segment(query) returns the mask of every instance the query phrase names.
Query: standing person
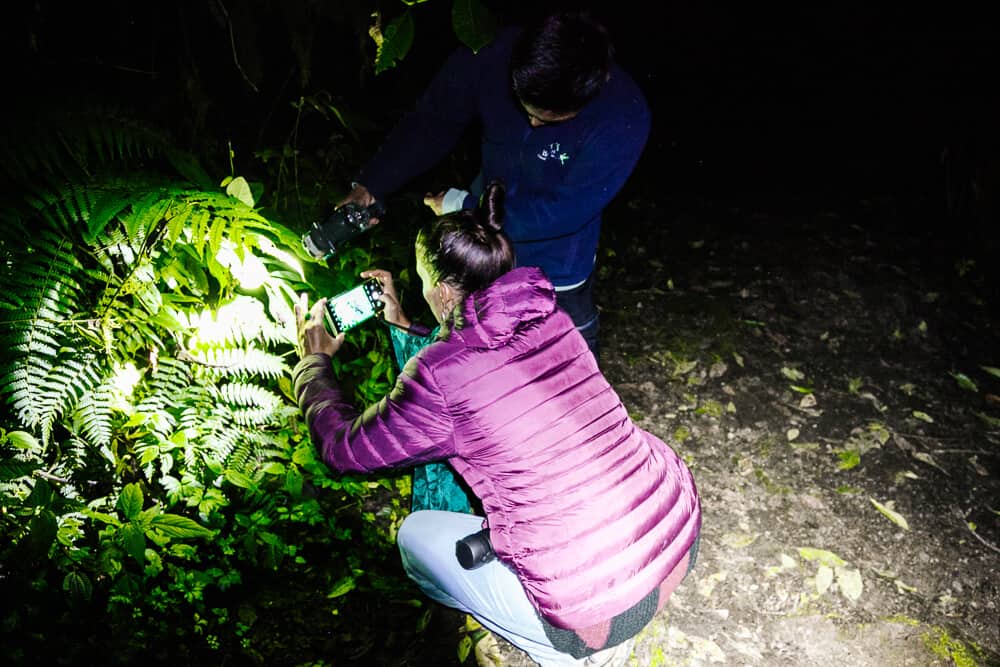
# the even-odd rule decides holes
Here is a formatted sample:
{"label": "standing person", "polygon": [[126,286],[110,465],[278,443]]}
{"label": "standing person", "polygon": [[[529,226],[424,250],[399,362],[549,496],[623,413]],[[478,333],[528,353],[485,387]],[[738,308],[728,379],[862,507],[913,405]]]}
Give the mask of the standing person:
{"label": "standing person", "polygon": [[594,271],[603,210],[618,193],[638,161],[650,131],[650,110],[636,82],[613,61],[613,49],[606,29],[583,12],[555,13],[524,29],[506,29],[476,54],[463,47],[452,54],[431,82],[413,111],[405,115],[370,161],[361,170],[344,202],[367,205],[386,197],[443,159],[453,149],[467,127],[478,121],[481,128],[481,164],[479,174],[468,189],[454,188],[424,197],[436,215],[475,207],[486,183],[498,178],[506,184],[508,198],[506,231],[514,244],[517,266],[539,266],[554,284],[558,303],[568,313],[594,353],[598,357],[598,312],[593,302]]}
{"label": "standing person", "polygon": [[[322,460],[335,471],[364,473],[444,460],[451,463],[481,502],[486,519],[466,513],[429,510],[410,513],[399,529],[397,539],[405,571],[431,599],[469,613],[543,665],[625,664],[634,637],[653,617],[694,564],[702,515],[694,480],[681,458],[664,442],[635,426],[567,314],[557,307],[553,285],[537,267],[513,268],[512,243],[501,230],[503,192],[493,183],[485,191],[483,209],[460,211],[437,219],[418,233],[415,249],[423,295],[442,328],[438,337],[408,361],[390,393],[360,413],[346,400],[333,375],[331,357],[339,351],[344,336],[331,337],[322,324],[323,299],[306,314],[305,303],[296,308],[303,355],[294,372],[295,392]],[[456,543],[485,527],[496,558],[475,569],[464,569],[456,557]],[[373,269],[384,285],[385,317],[400,325],[410,324],[398,305],[389,272]]]}

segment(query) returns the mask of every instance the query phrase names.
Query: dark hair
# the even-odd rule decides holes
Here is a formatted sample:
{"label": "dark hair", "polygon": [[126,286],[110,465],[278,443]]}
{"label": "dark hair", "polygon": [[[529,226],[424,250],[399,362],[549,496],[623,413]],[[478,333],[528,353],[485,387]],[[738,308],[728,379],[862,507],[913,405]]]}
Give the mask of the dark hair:
{"label": "dark hair", "polygon": [[607,78],[613,53],[613,49],[606,28],[584,12],[563,12],[550,15],[526,29],[515,44],[510,65],[514,95],[524,102],[543,110],[559,113],[570,113],[578,111],[599,93]]}
{"label": "dark hair", "polygon": [[492,181],[483,193],[479,208],[472,210],[462,210],[438,218],[418,232],[417,244],[421,248],[433,278],[439,282],[447,282],[465,294],[469,294],[488,285],[514,267],[513,247],[508,237],[502,231],[504,187],[500,181]]}

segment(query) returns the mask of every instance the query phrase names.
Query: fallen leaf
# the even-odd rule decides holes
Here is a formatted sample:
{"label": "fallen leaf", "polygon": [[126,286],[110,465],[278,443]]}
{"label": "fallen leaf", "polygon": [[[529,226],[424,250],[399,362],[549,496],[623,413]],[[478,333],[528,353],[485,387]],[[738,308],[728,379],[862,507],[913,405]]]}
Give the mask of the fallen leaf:
{"label": "fallen leaf", "polygon": [[817,405],[817,399],[815,394],[810,393],[804,396],[803,396],[799,403],[799,407],[805,409],[812,408]]}
{"label": "fallen leaf", "polygon": [[744,548],[754,543],[759,536],[755,534],[737,533],[730,532],[723,535],[722,540],[723,544],[733,549],[737,549]]}
{"label": "fallen leaf", "polygon": [[789,442],[794,441],[798,437],[800,433],[799,429],[795,428],[790,428],[786,433],[786,437]]}
{"label": "fallen leaf", "polygon": [[1000,368],[989,366],[982,365],[979,367],[995,377],[1000,378]]}
{"label": "fallen leaf", "polygon": [[951,375],[962,389],[974,392],[978,392],[978,387],[972,379],[962,373],[950,373]]}
{"label": "fallen leaf", "polygon": [[815,583],[817,591],[820,595],[825,594],[833,582],[834,573],[833,569],[825,565],[819,565],[815,579]]}
{"label": "fallen leaf", "polygon": [[912,412],[912,416],[928,423],[934,423],[934,419],[928,414],[924,412],[915,410]]}
{"label": "fallen leaf", "polygon": [[945,474],[949,475],[948,471],[938,464],[934,458],[930,454],[923,452],[913,452],[912,456],[916,459],[926,464],[936,468]]}
{"label": "fallen leaf", "polygon": [[909,530],[908,522],[902,515],[896,512],[891,508],[892,502],[890,502],[884,505],[873,498],[869,498],[870,502],[885,516],[893,522],[905,530]]}
{"label": "fallen leaf", "polygon": [[859,570],[841,567],[835,569],[838,586],[841,592],[846,597],[852,601],[858,600],[862,594],[863,586],[862,579]]}
{"label": "fallen leaf", "polygon": [[820,549],[808,547],[800,547],[798,550],[800,556],[807,561],[817,561],[821,564],[831,567],[843,567],[848,564],[841,558],[832,552]]}
{"label": "fallen leaf", "polygon": [[788,379],[794,381],[799,381],[805,378],[805,375],[800,371],[798,369],[786,367],[781,367],[781,374]]}
{"label": "fallen leaf", "polygon": [[485,635],[475,643],[475,655],[478,667],[501,667],[503,664],[503,660],[499,645],[492,632]]}
{"label": "fallen leaf", "polygon": [[989,477],[990,475],[989,471],[983,466],[978,462],[978,456],[973,456],[968,459],[969,462],[980,476]]}

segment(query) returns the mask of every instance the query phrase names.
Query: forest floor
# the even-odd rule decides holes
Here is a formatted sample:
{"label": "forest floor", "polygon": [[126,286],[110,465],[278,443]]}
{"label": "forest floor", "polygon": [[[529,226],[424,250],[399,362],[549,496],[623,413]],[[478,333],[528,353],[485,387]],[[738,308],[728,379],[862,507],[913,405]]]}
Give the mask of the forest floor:
{"label": "forest floor", "polygon": [[[704,665],[874,667],[1000,664],[1000,360],[995,295],[978,266],[872,204],[849,212],[816,211],[775,213],[703,205],[669,213],[647,203],[634,202],[616,211],[648,224],[606,224],[598,301],[602,309],[602,368],[639,425],[666,440],[690,463],[703,503],[703,531],[697,566],[638,639],[628,665]],[[422,610],[396,616],[389,631],[349,662],[330,656],[334,664],[456,665],[464,615],[437,606],[423,631],[413,632]],[[496,645],[499,664],[520,667],[534,663],[501,639]]]}

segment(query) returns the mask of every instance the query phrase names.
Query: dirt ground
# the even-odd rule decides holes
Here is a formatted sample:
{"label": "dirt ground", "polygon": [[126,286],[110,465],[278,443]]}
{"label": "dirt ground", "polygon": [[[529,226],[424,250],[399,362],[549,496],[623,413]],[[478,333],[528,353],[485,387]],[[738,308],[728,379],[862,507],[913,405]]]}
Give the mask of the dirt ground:
{"label": "dirt ground", "polygon": [[[698,566],[637,641],[630,665],[872,666],[999,665],[1000,655],[1000,370],[995,293],[960,247],[945,248],[871,203],[863,202],[850,213],[823,212],[765,214],[750,210],[701,208],[682,213],[640,235],[610,234],[601,274],[602,367],[641,427],[669,440],[688,461],[698,482],[705,517]],[[509,667],[534,664],[501,640],[498,657]],[[635,215],[657,216],[655,208],[636,207]]]}

